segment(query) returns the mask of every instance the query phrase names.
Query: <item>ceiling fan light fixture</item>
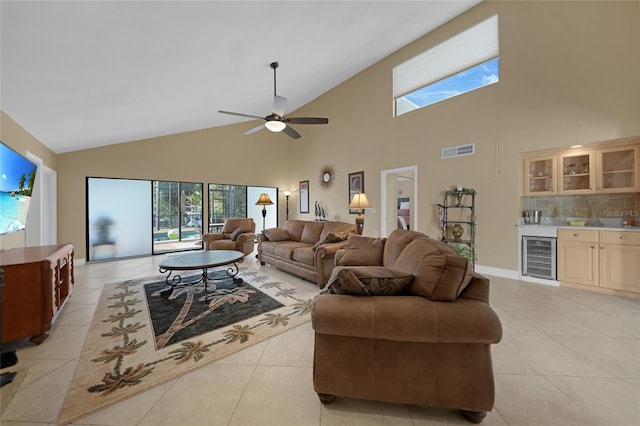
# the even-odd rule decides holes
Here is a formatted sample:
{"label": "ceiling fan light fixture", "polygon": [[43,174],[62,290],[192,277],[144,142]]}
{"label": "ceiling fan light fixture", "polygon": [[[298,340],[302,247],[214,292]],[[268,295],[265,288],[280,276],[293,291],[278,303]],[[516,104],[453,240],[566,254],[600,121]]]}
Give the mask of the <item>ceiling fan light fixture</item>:
{"label": "ceiling fan light fixture", "polygon": [[284,122],[276,120],[270,120],[265,122],[265,127],[269,130],[273,132],[280,132],[282,131],[286,128],[286,124]]}

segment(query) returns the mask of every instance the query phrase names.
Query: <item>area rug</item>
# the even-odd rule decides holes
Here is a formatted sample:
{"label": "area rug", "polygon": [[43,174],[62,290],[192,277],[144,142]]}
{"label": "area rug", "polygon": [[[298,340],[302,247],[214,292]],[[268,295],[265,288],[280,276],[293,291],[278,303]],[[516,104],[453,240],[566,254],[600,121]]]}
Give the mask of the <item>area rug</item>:
{"label": "area rug", "polygon": [[[276,281],[258,272],[245,272],[241,271],[238,277],[243,278],[243,283],[235,285],[231,280],[219,282],[205,294],[203,285],[177,287],[168,297],[162,292],[168,288],[163,277],[130,280],[104,285],[75,373],[64,400],[58,421],[62,426],[200,368],[231,354],[309,321],[313,295],[308,292],[301,296],[294,285]],[[183,280],[198,279],[191,277]]]}

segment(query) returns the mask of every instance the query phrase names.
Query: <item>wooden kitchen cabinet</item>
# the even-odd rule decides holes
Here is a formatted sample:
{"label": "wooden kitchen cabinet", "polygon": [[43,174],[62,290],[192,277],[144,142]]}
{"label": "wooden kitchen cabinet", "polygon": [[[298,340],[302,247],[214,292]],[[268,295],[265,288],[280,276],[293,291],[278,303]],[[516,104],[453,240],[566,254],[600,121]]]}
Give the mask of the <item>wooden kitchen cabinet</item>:
{"label": "wooden kitchen cabinet", "polygon": [[1,251],[0,256],[0,266],[4,272],[2,295],[2,343],[30,336],[31,343],[40,344],[47,336],[47,332],[73,290],[74,278],[74,250],[71,244],[18,248]]}
{"label": "wooden kitchen cabinet", "polygon": [[577,194],[592,193],[596,191],[595,155],[594,151],[577,151],[574,150],[558,155],[558,183],[557,185],[559,194]]}
{"label": "wooden kitchen cabinet", "polygon": [[599,284],[599,274],[598,231],[593,230],[575,229],[558,229],[558,251],[557,255],[558,279],[561,283],[574,283],[584,285],[597,287]]}
{"label": "wooden kitchen cabinet", "polygon": [[614,231],[603,231],[580,229],[559,229],[558,234],[558,280],[562,285],[575,286],[589,286],[611,294],[629,295],[630,293],[640,295],[640,232]]}
{"label": "wooden kitchen cabinet", "polygon": [[640,191],[640,173],[638,172],[640,161],[640,145],[635,144],[596,150],[597,183],[596,188],[596,192],[606,193],[635,192]]}
{"label": "wooden kitchen cabinet", "polygon": [[630,232],[600,231],[599,258],[600,256],[600,286],[604,288],[640,293],[640,232]]}
{"label": "wooden kitchen cabinet", "polygon": [[556,177],[557,169],[557,155],[547,155],[528,157],[523,158],[523,171],[524,195],[552,195],[557,193]]}
{"label": "wooden kitchen cabinet", "polygon": [[524,196],[539,196],[600,193],[615,193],[636,192],[640,191],[640,143],[638,139],[623,142],[594,144],[587,148],[569,149],[523,154],[522,158],[523,182],[522,192]]}

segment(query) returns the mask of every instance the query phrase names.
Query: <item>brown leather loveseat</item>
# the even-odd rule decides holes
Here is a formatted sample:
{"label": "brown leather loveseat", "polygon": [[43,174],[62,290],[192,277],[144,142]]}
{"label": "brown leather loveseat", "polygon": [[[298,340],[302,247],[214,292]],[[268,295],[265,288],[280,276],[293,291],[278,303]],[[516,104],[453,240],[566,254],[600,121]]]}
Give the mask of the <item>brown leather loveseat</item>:
{"label": "brown leather loveseat", "polygon": [[262,265],[269,264],[285,271],[321,285],[326,283],[334,267],[334,258],[336,251],[345,245],[345,240],[351,235],[356,234],[356,227],[354,223],[319,221],[288,220],[282,228],[272,228],[264,230],[258,237],[258,259]]}
{"label": "brown leather loveseat", "polygon": [[479,423],[493,407],[495,391],[490,345],[501,341],[502,330],[499,318],[489,305],[489,280],[471,270],[467,261],[445,244],[414,231],[396,230],[386,240],[351,236],[344,249],[336,254],[336,266],[326,286],[316,298],[312,312],[312,324],[315,334],[313,381],[315,389],[323,403],[330,403],[339,396],[458,409],[470,422]]}

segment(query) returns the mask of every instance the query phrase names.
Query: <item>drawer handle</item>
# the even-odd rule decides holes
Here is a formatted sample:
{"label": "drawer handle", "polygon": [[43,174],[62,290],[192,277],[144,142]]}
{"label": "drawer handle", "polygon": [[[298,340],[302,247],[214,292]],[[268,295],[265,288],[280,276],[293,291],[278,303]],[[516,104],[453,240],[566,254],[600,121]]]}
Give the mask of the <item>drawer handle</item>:
{"label": "drawer handle", "polygon": [[578,237],[578,234],[576,233],[573,234],[574,237]]}
{"label": "drawer handle", "polygon": [[620,236],[619,238],[620,240],[624,240],[627,238],[624,236]]}

